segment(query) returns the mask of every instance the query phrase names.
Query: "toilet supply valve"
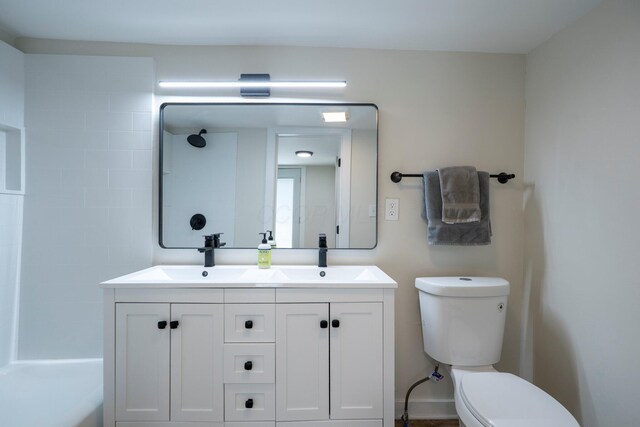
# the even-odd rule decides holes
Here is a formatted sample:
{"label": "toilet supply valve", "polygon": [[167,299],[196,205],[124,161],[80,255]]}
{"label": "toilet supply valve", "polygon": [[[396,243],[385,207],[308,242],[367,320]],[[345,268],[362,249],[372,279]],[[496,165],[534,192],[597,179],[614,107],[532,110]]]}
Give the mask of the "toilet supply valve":
{"label": "toilet supply valve", "polygon": [[409,427],[409,420],[408,407],[409,399],[410,395],[414,388],[423,383],[432,379],[438,382],[444,379],[444,376],[438,372],[439,368],[439,365],[436,365],[432,374],[424,378],[419,380],[412,384],[406,394],[405,398],[404,407],[404,411],[400,419],[402,422],[402,427]]}
{"label": "toilet supply valve", "polygon": [[433,370],[435,371],[431,374],[431,378],[437,382],[439,382],[443,380],[444,378],[445,377],[436,370]]}

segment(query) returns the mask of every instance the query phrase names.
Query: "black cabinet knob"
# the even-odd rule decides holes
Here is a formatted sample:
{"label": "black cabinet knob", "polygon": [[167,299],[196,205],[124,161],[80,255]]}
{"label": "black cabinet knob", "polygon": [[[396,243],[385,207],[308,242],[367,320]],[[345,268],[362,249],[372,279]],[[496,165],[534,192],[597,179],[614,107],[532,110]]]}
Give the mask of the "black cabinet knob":
{"label": "black cabinet knob", "polygon": [[320,327],[323,328],[323,329],[328,327],[328,323],[327,320],[321,320],[320,323]]}
{"label": "black cabinet knob", "polygon": [[157,323],[158,329],[165,329],[167,325],[167,321],[160,321]]}
{"label": "black cabinet knob", "polygon": [[175,320],[170,322],[170,328],[172,329],[176,329],[179,325],[179,321]]}
{"label": "black cabinet knob", "polygon": [[340,325],[340,321],[338,319],[334,319],[333,321],[332,319],[332,327],[334,328],[338,328]]}
{"label": "black cabinet knob", "polygon": [[253,327],[253,322],[252,320],[249,320],[245,321],[245,328],[248,329],[252,329]]}
{"label": "black cabinet knob", "polygon": [[245,403],[245,408],[249,409],[253,408],[253,403],[254,405],[253,399],[247,399]]}
{"label": "black cabinet knob", "polygon": [[252,370],[252,361],[248,361],[244,363],[244,369],[248,371]]}

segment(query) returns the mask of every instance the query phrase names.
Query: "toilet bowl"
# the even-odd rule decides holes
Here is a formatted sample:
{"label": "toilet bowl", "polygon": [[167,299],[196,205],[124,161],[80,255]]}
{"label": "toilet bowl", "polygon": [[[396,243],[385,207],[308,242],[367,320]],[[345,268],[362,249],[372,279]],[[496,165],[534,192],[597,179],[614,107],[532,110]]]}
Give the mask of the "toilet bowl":
{"label": "toilet bowl", "polygon": [[463,368],[451,367],[451,375],[454,382],[455,398],[455,407],[461,422],[462,427],[579,427],[578,423],[566,408],[541,389],[519,377],[511,374],[498,372],[492,367],[472,368]]}
{"label": "toilet bowl", "polygon": [[505,279],[478,277],[425,277],[416,279],[416,286],[419,290],[424,349],[427,354],[437,361],[449,365],[454,387],[454,396],[456,411],[460,419],[460,425],[466,427],[580,427],[574,417],[557,401],[538,387],[514,375],[496,371],[492,365],[500,360],[509,290],[509,284]]}

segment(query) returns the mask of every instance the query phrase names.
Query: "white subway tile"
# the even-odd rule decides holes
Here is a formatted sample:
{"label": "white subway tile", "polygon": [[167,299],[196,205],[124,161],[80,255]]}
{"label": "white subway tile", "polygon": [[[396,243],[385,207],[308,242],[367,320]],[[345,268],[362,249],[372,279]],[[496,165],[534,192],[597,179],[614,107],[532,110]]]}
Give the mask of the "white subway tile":
{"label": "white subway tile", "polygon": [[133,162],[133,152],[129,150],[109,150],[109,160],[108,167],[115,170],[120,169],[131,169]]}
{"label": "white subway tile", "polygon": [[128,207],[130,208],[108,208],[108,224],[112,227],[121,227],[125,228],[135,224],[135,225],[143,227],[148,226],[150,230],[150,219],[145,217],[145,211],[138,208]]}
{"label": "white subway tile", "polygon": [[107,112],[109,109],[109,94],[106,92],[102,92],[91,91],[83,93],[85,97],[84,101],[85,111],[96,111]]}
{"label": "white subway tile", "polygon": [[122,169],[132,169],[132,159],[133,155],[132,151],[126,150],[93,150],[89,149],[85,151],[84,167],[89,169],[93,168],[100,169],[106,168],[115,170]]}
{"label": "white subway tile", "polygon": [[109,132],[109,149],[149,150],[152,148],[152,134],[148,131],[143,132],[139,131],[134,132]]}
{"label": "white subway tile", "polygon": [[60,185],[64,188],[108,188],[109,178],[108,169],[61,169],[61,180]]}
{"label": "white subway tile", "polygon": [[109,208],[130,207],[132,204],[132,193],[130,189],[85,189],[85,207],[90,208]]}
{"label": "white subway tile", "polygon": [[105,227],[108,223],[108,209],[100,208],[85,207],[81,209],[71,208],[61,208],[58,210],[59,214],[57,227],[76,228],[83,229],[92,226]]}
{"label": "white subway tile", "polygon": [[138,189],[151,188],[152,182],[151,171],[133,170],[109,170],[109,188],[125,188]]}
{"label": "white subway tile", "polygon": [[152,170],[152,150],[134,150],[133,153],[133,169],[148,170]]}
{"label": "white subway tile", "polygon": [[121,131],[131,131],[133,126],[133,117],[132,113],[114,112],[104,112],[88,111],[86,114],[86,130],[93,131],[98,130]]}
{"label": "white subway tile", "polygon": [[109,110],[113,112],[152,112],[152,97],[150,92],[114,92],[109,95]]}
{"label": "white subway tile", "polygon": [[108,131],[85,131],[78,134],[82,141],[84,145],[87,149],[105,149],[105,150],[109,148],[108,138],[109,134]]}
{"label": "white subway tile", "polygon": [[153,196],[152,198],[152,188],[147,188],[145,189],[132,189],[132,206],[141,209],[146,209],[151,210]]}
{"label": "white subway tile", "polygon": [[51,90],[44,90],[36,91],[30,90],[25,93],[25,108],[32,109],[36,109],[53,110],[59,108],[60,102],[60,92]]}
{"label": "white subway tile", "polygon": [[114,246],[116,247],[131,246],[132,242],[132,235],[131,230],[135,224],[130,225],[126,226],[117,225],[119,226],[108,226],[105,231],[106,232],[105,241],[104,243],[110,247]]}
{"label": "white subway tile", "polygon": [[84,111],[86,108],[85,103],[86,97],[86,93],[82,87],[78,87],[73,90],[62,92],[58,92],[58,109],[65,111]]}
{"label": "white subway tile", "polygon": [[58,198],[57,203],[55,206],[63,208],[71,208],[78,209],[84,207],[84,189],[80,188],[60,188],[56,198]]}
{"label": "white subway tile", "polygon": [[61,172],[61,169],[48,167],[39,169],[36,173],[30,173],[26,182],[26,189],[31,192],[38,193],[52,189],[58,189],[62,184],[63,180]]}
{"label": "white subway tile", "polygon": [[151,254],[151,246],[147,241],[144,247],[133,246],[129,245],[117,246],[111,246],[108,248],[109,258],[109,265],[144,265],[149,262],[147,260]]}
{"label": "white subway tile", "polygon": [[84,154],[81,150],[73,149],[58,149],[56,159],[56,166],[63,168],[74,168],[81,167],[84,163]]}
{"label": "white subway tile", "polygon": [[56,117],[56,121],[54,129],[67,131],[71,132],[84,131],[85,127],[85,113],[82,111],[66,111],[58,110],[55,115]]}
{"label": "white subway tile", "polygon": [[83,231],[81,227],[56,227],[52,229],[51,239],[56,245],[60,245],[66,247],[76,247],[84,245],[84,235]]}
{"label": "white subway tile", "polygon": [[84,151],[84,167],[91,169],[108,169],[108,158],[109,150],[96,150],[88,149]]}
{"label": "white subway tile", "polygon": [[56,110],[47,110],[36,108],[29,108],[25,110],[25,126],[33,130],[45,130],[50,131],[57,128],[57,117]]}
{"label": "white subway tile", "polygon": [[151,113],[139,112],[133,112],[133,131],[151,131]]}

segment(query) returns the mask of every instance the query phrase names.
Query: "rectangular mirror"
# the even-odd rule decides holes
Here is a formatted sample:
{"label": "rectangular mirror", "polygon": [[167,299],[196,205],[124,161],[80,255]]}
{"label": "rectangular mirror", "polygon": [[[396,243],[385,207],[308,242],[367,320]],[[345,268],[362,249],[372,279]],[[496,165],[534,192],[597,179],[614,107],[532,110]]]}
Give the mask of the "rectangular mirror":
{"label": "rectangular mirror", "polygon": [[226,243],[226,248],[255,248],[260,242],[259,233],[271,230],[278,248],[318,248],[318,233],[326,233],[329,248],[374,248],[377,241],[377,157],[378,121],[377,107],[373,104],[195,103],[165,103],[160,108],[160,246],[167,248],[195,248],[203,246],[203,235],[222,233],[221,241]]}

